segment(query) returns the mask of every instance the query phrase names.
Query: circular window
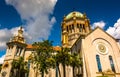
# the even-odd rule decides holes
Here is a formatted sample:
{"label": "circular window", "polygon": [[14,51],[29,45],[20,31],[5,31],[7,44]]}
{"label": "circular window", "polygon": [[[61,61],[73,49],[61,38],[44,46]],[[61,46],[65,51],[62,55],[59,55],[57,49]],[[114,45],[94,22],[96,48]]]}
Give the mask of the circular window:
{"label": "circular window", "polygon": [[99,53],[103,54],[107,54],[108,52],[108,50],[106,46],[102,43],[98,43],[97,48],[97,49],[99,52]]}

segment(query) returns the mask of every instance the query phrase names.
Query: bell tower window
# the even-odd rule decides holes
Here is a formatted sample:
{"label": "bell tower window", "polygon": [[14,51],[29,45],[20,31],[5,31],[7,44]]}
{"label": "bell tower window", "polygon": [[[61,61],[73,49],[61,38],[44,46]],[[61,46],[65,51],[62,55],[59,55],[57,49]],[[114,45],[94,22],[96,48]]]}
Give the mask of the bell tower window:
{"label": "bell tower window", "polygon": [[68,25],[66,28],[67,28],[67,33],[69,30]]}
{"label": "bell tower window", "polygon": [[16,56],[20,56],[22,52],[22,49],[24,48],[18,47],[17,46],[16,52]]}
{"label": "bell tower window", "polygon": [[72,24],[72,32],[74,32],[74,24]]}
{"label": "bell tower window", "polygon": [[86,32],[84,23],[83,25],[83,29],[85,33]]}
{"label": "bell tower window", "polygon": [[80,29],[79,29],[81,33],[82,31],[82,24],[80,24]]}
{"label": "bell tower window", "polygon": [[74,31],[74,25],[72,23],[72,28]]}
{"label": "bell tower window", "polygon": [[69,25],[70,34],[72,31],[72,27],[73,26]]}
{"label": "bell tower window", "polygon": [[77,27],[80,33],[80,26],[81,25],[77,24]]}
{"label": "bell tower window", "polygon": [[79,28],[79,24],[77,24],[77,28]]}

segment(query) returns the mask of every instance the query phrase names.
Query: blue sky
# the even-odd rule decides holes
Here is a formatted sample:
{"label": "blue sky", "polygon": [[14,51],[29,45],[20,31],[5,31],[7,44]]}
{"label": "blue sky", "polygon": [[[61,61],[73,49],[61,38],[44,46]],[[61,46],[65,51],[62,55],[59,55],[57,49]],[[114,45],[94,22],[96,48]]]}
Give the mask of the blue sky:
{"label": "blue sky", "polygon": [[19,26],[22,25],[24,28],[25,33],[25,37],[27,41],[27,43],[32,43],[35,41],[39,41],[44,39],[48,39],[52,41],[53,41],[53,45],[61,45],[61,24],[63,16],[73,11],[78,11],[82,13],[86,13],[87,16],[90,20],[91,27],[94,28],[97,26],[101,27],[102,28],[114,37],[116,38],[120,38],[120,1],[118,0],[0,0],[0,51],[0,60],[3,60],[5,52],[5,47],[6,49],[5,43],[9,41],[9,40],[16,32]]}

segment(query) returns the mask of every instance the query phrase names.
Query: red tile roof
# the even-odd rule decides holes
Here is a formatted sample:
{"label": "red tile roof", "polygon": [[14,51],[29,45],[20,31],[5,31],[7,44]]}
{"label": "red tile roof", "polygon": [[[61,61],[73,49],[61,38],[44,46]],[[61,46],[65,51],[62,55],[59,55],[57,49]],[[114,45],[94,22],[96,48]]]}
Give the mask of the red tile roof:
{"label": "red tile roof", "polygon": [[32,44],[27,44],[27,47],[25,48],[32,49],[33,48]]}
{"label": "red tile roof", "polygon": [[[59,46],[53,46],[53,50],[60,51],[61,49],[61,47]],[[27,47],[25,48],[29,49],[33,49],[34,47],[33,48],[32,44],[27,44]]]}

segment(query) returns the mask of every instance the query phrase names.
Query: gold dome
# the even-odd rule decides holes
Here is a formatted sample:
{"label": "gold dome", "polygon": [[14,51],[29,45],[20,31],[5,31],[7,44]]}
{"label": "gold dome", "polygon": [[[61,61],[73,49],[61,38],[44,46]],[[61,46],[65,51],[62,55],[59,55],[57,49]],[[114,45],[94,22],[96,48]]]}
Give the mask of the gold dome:
{"label": "gold dome", "polygon": [[75,16],[76,17],[80,18],[84,18],[84,14],[83,14],[79,12],[75,11],[70,13],[65,17],[66,20],[70,19]]}

